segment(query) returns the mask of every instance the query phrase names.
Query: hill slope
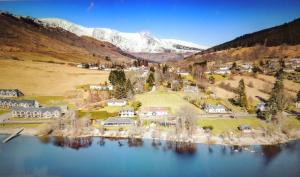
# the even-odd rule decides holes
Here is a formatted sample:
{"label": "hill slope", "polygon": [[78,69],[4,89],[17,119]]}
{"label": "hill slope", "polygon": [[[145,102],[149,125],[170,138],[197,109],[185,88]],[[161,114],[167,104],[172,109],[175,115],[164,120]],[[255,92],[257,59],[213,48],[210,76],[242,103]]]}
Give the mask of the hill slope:
{"label": "hill slope", "polygon": [[208,51],[216,51],[223,50],[231,48],[244,47],[251,47],[258,44],[267,46],[268,47],[282,45],[280,44],[295,45],[300,44],[300,19],[297,19],[293,21],[288,23],[256,32],[249,34],[244,35],[237,38],[233,40],[213,47],[207,50]]}
{"label": "hill slope", "polygon": [[16,17],[6,13],[0,13],[0,56],[4,57],[8,57],[17,55],[19,57],[26,56],[28,53],[32,56],[38,55],[41,59],[44,57],[60,60],[75,62],[93,62],[104,61],[108,62],[113,61],[124,62],[128,62],[134,57],[124,52],[117,47],[107,42],[99,41],[93,38],[85,36],[80,37],[68,31],[58,28],[46,27],[29,18],[20,17]]}

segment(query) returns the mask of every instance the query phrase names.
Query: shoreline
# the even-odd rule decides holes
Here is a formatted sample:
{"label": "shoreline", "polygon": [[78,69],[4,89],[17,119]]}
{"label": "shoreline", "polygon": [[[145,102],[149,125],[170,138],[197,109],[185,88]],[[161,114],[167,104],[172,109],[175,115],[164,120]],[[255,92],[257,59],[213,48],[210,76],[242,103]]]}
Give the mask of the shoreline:
{"label": "shoreline", "polygon": [[[166,136],[162,136],[158,138],[154,138],[148,133],[143,134],[145,135],[139,136],[130,136],[127,134],[120,134],[120,132],[110,131],[103,134],[99,134],[92,133],[88,135],[75,136],[73,135],[37,135],[36,129],[25,129],[21,134],[21,135],[37,137],[47,136],[52,137],[78,138],[91,137],[113,138],[118,139],[128,139],[132,138],[137,139],[150,140],[167,141],[187,143],[203,144],[210,145],[214,145],[237,146],[244,146],[267,145],[278,145],[283,144],[294,141],[300,140],[300,137],[295,137],[291,138],[285,137],[260,137],[254,138],[243,136],[245,137],[233,138],[230,139],[226,138],[223,139],[218,136],[214,135],[209,138],[205,135],[198,136],[194,136],[191,138],[185,140],[176,138],[167,138]],[[16,129],[0,129],[0,135],[9,135],[16,131]]]}

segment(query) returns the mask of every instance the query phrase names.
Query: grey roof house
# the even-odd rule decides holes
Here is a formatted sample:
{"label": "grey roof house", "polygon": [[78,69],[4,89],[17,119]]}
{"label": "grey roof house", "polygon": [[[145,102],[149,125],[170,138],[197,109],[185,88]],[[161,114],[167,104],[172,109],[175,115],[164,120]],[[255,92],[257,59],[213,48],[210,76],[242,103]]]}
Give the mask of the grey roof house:
{"label": "grey roof house", "polygon": [[0,108],[5,108],[22,107],[27,108],[31,107],[35,107],[35,108],[39,107],[39,103],[37,101],[33,100],[21,100],[5,99],[0,99]]}
{"label": "grey roof house", "polygon": [[20,90],[16,89],[0,89],[0,97],[17,97],[24,96],[24,95]]}
{"label": "grey roof house", "polygon": [[58,107],[53,107],[29,108],[22,108],[18,107],[20,108],[13,108],[12,112],[12,116],[14,117],[21,118],[60,118],[61,116],[61,109]]}

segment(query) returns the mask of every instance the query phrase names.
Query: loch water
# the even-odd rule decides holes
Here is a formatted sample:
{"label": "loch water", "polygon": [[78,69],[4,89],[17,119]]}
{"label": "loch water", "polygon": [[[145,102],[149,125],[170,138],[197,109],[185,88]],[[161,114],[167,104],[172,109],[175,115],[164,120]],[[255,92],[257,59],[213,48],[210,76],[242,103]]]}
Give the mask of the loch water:
{"label": "loch water", "polygon": [[[218,145],[192,144],[161,141],[134,139],[104,139],[99,137],[85,138],[78,138],[74,139],[58,137],[54,138],[46,137],[40,138],[29,136],[20,136],[5,144],[0,143],[0,176],[34,176],[39,177],[43,176],[60,177],[207,177],[296,177],[300,177],[300,141],[295,141],[284,144],[272,146],[247,146],[243,147]],[[0,134],[1,142],[6,136]]]}

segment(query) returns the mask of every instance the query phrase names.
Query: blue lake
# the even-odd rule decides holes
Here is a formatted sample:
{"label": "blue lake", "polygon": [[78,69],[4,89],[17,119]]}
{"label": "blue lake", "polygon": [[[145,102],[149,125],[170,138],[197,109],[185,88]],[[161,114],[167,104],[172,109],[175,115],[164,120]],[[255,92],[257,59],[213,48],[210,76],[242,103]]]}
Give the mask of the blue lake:
{"label": "blue lake", "polygon": [[[257,176],[266,177],[270,176],[279,177],[300,177],[300,141],[293,142],[276,146],[252,146],[245,148],[229,146],[196,144],[183,144],[160,141],[160,142],[149,140],[118,140],[102,139],[97,137],[81,139],[47,138],[40,139],[23,135],[12,140],[6,144],[0,144],[0,176],[39,176],[94,177],[191,177],[252,177]],[[0,135],[1,142],[6,136]]]}

